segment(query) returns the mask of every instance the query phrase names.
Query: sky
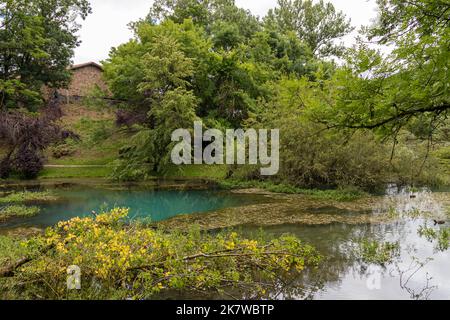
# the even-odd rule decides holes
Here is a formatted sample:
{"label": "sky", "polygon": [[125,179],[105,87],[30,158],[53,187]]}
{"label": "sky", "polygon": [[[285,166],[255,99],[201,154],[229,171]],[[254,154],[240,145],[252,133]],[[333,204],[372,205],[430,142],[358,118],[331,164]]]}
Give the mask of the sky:
{"label": "sky", "polygon": [[[75,51],[74,63],[82,63],[91,61],[98,62],[107,58],[111,47],[115,47],[127,41],[132,37],[132,33],[127,26],[131,21],[135,21],[146,16],[152,4],[153,0],[90,0],[93,12],[82,24],[82,28],[79,33],[81,44]],[[376,9],[375,0],[328,0],[334,4],[337,9],[343,11],[352,20],[352,24],[356,27],[369,24],[376,16]],[[250,10],[253,14],[263,17],[269,9],[275,7],[277,0],[236,0],[236,4],[240,7]],[[356,32],[342,40],[349,46],[353,43]]]}

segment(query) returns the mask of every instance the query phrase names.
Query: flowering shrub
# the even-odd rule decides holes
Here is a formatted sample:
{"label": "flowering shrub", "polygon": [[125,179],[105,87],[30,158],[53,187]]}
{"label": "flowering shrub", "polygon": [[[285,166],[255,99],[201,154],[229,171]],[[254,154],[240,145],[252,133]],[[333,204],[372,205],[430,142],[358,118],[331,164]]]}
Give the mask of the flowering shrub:
{"label": "flowering shrub", "polygon": [[[252,240],[243,238],[235,232],[223,232],[212,235],[195,229],[185,232],[166,232],[162,230],[155,230],[136,223],[126,224],[128,210],[117,208],[108,213],[86,218],[75,218],[47,230],[45,236],[26,241],[23,246],[32,248],[41,247],[44,253],[17,270],[14,278],[22,283],[21,287],[17,287],[18,281],[9,281],[6,290],[17,290],[32,297],[59,298],[67,297],[88,299],[93,298],[145,299],[154,297],[158,294],[169,293],[175,290],[203,293],[217,292],[221,295],[230,292],[249,298],[268,296],[271,288],[278,287],[289,275],[301,273],[306,267],[316,267],[321,258],[313,247],[303,244],[295,237],[286,235],[272,240]],[[74,264],[80,267],[82,274],[82,290],[68,291],[66,287],[67,267]]]}

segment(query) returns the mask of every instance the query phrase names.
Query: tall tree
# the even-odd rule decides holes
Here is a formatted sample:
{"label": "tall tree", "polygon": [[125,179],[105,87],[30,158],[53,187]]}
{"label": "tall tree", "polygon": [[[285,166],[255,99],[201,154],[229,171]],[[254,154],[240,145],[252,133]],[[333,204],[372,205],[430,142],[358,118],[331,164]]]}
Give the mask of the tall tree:
{"label": "tall tree", "polygon": [[341,55],[343,48],[342,44],[335,44],[336,40],[347,34],[353,30],[350,23],[343,12],[337,11],[331,3],[326,3],[322,0],[314,4],[312,0],[278,0],[278,6],[274,9],[270,10],[265,18],[265,24],[270,28],[277,28],[283,32],[294,31],[301,40],[308,44],[310,48],[316,56],[320,56]]}
{"label": "tall tree", "polygon": [[[347,66],[336,74],[335,80],[331,86],[333,91],[337,93],[336,106],[318,110],[317,117],[323,119],[328,118],[329,125],[342,127],[376,129],[387,135],[396,135],[402,128],[413,123],[425,125],[429,136],[447,121],[450,108],[450,27],[450,5],[449,1],[433,0],[417,0],[408,2],[397,0],[378,0],[380,17],[376,24],[366,30],[369,39],[380,44],[390,44],[393,48],[393,52],[386,57],[363,43],[351,50],[347,57]],[[323,111],[329,112],[328,117],[323,116]]]}
{"label": "tall tree", "polygon": [[208,35],[214,34],[216,37],[223,38],[231,36],[243,40],[248,39],[261,28],[257,17],[253,16],[250,11],[237,7],[234,0],[156,0],[153,5],[147,18],[152,23],[159,23],[165,20],[169,19],[177,23],[182,23],[186,19],[192,20],[195,24],[204,28]]}
{"label": "tall tree", "polygon": [[78,18],[84,19],[91,11],[88,0],[0,0],[0,108],[4,110],[11,107],[23,106],[32,109],[42,103],[41,94],[41,89],[44,84],[50,87],[61,87],[68,83],[70,76],[67,68],[70,64],[74,49],[79,43],[76,33],[81,26],[76,22]]}
{"label": "tall tree", "polygon": [[[138,81],[135,90],[145,99],[141,103],[147,106],[147,118],[141,125],[141,130],[133,137],[129,147],[123,150],[115,173],[116,177],[122,180],[132,179],[153,172],[162,170],[163,166],[169,162],[169,158],[171,146],[171,134],[175,129],[191,127],[196,118],[196,109],[198,102],[194,94],[189,88],[190,84],[188,80],[192,78],[194,73],[194,61],[185,55],[177,39],[173,36],[154,32],[158,27],[146,25],[140,25],[147,31],[140,34],[151,37],[146,44],[147,51],[140,57],[140,65],[142,69],[141,77]],[[117,56],[113,57],[105,65],[108,77],[115,79],[115,63]],[[174,26],[170,22],[167,26]]]}

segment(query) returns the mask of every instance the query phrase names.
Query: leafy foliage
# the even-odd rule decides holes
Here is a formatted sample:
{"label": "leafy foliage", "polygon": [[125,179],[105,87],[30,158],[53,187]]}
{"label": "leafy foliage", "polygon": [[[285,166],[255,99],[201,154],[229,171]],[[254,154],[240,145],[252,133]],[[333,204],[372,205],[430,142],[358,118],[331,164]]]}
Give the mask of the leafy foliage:
{"label": "leafy foliage", "polygon": [[61,110],[57,101],[53,100],[38,114],[32,114],[22,111],[0,111],[0,140],[8,147],[8,151],[0,163],[0,178],[8,178],[13,171],[18,173],[23,177],[28,179],[35,178],[39,172],[43,167],[43,151],[53,143],[61,141],[70,138],[78,139],[77,135],[60,127],[55,121],[61,117]]}
{"label": "leafy foliage", "polygon": [[0,108],[3,112],[7,108],[17,108],[21,105],[29,109],[35,109],[42,104],[41,89],[44,84],[52,88],[64,87],[70,78],[70,74],[67,69],[70,64],[74,49],[78,44],[76,33],[80,27],[76,22],[78,17],[84,19],[91,11],[89,2],[85,0],[2,0],[0,4],[0,42],[2,49],[0,56]]}
{"label": "leafy foliage", "polygon": [[39,213],[40,209],[38,207],[32,206],[34,207],[29,207],[21,205],[10,205],[12,206],[8,206],[1,208],[0,209],[0,221],[3,221],[13,217],[28,217],[33,216]]}
{"label": "leafy foliage", "polygon": [[394,258],[399,255],[400,246],[399,243],[392,243],[388,242],[382,243],[375,240],[362,239],[358,244],[358,248],[357,253],[363,262],[371,264],[371,263],[375,264],[384,265],[391,263]]}
{"label": "leafy foliage", "polygon": [[416,130],[419,136],[432,137],[441,126],[448,126],[449,94],[449,68],[450,26],[448,18],[449,4],[444,1],[391,1],[379,1],[380,19],[375,25],[365,29],[368,38],[381,44],[389,44],[393,46],[393,52],[386,57],[364,44],[360,44],[348,52],[346,66],[337,72],[331,81],[327,82],[327,93],[333,93],[336,99],[321,111],[316,109],[315,118],[323,120],[330,127],[363,128],[378,130],[381,134],[395,137],[408,124],[421,127],[422,134]]}
{"label": "leafy foliage", "polygon": [[[251,240],[243,238],[234,232],[223,232],[216,235],[212,235],[193,230],[186,232],[166,232],[150,229],[144,226],[124,224],[129,210],[118,208],[109,213],[99,215],[95,218],[75,218],[69,221],[60,223],[55,227],[47,230],[45,236],[32,239],[24,243],[25,248],[40,248],[42,254],[38,255],[29,263],[21,267],[12,279],[1,279],[2,294],[18,292],[20,297],[29,297],[62,298],[69,294],[71,298],[97,299],[107,297],[140,299],[147,298],[172,290],[183,291],[187,290],[202,293],[218,291],[220,295],[236,291],[245,297],[267,297],[270,289],[277,285],[290,272],[299,273],[308,268],[314,268],[320,262],[320,257],[312,247],[303,244],[296,238],[288,235],[272,240]],[[82,290],[70,293],[66,290],[66,268],[73,264],[80,266],[82,273]]]}
{"label": "leafy foliage", "polygon": [[425,226],[421,226],[418,230],[418,234],[422,237],[426,238],[428,241],[437,243],[436,244],[436,249],[439,251],[445,251],[450,248],[450,228],[440,228],[437,230],[433,228]]}
{"label": "leafy foliage", "polygon": [[344,48],[342,44],[336,44],[335,41],[353,30],[350,23],[343,12],[337,12],[332,3],[321,0],[315,4],[312,0],[278,0],[278,5],[275,9],[271,9],[265,18],[265,22],[268,26],[278,28],[283,32],[292,31],[303,41],[307,44],[314,54],[324,57],[334,55],[342,55]]}

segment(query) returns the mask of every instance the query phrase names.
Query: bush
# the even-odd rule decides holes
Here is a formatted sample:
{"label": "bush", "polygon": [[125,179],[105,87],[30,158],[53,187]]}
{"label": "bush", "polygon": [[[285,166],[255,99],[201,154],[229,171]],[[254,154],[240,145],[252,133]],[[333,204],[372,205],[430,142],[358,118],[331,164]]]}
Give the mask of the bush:
{"label": "bush", "polygon": [[65,157],[73,155],[75,152],[74,148],[72,146],[65,144],[60,144],[50,148],[50,151],[52,155],[55,159],[59,159]]}
{"label": "bush", "polygon": [[[114,209],[110,213],[99,215],[95,218],[75,218],[66,222],[61,222],[55,227],[47,230],[45,236],[33,238],[22,245],[34,251],[38,246],[41,253],[29,263],[21,267],[10,280],[0,280],[0,296],[9,297],[12,292],[18,292],[17,298],[40,298],[51,299],[64,297],[89,299],[114,298],[123,299],[128,298],[137,299],[154,297],[158,294],[172,290],[205,293],[217,292],[222,293],[229,291],[249,298],[268,297],[270,289],[278,288],[281,279],[317,266],[321,258],[314,248],[303,244],[295,237],[286,235],[272,240],[252,240],[243,238],[234,232],[226,231],[214,235],[201,232],[195,229],[183,232],[166,232],[148,228],[143,225],[126,223],[128,209]],[[82,273],[82,289],[68,292],[66,286],[66,267],[78,264]]]}

